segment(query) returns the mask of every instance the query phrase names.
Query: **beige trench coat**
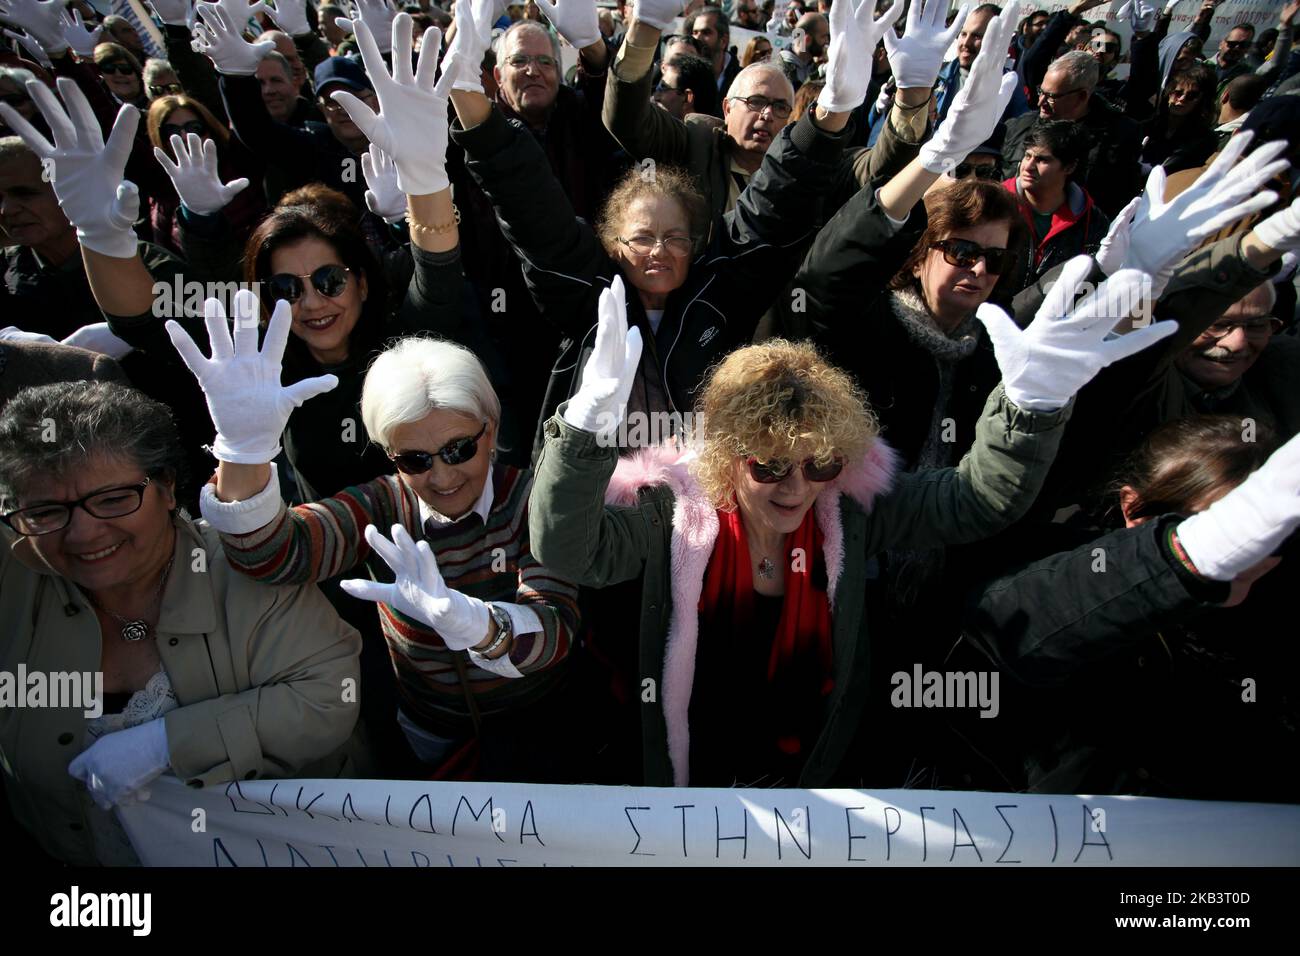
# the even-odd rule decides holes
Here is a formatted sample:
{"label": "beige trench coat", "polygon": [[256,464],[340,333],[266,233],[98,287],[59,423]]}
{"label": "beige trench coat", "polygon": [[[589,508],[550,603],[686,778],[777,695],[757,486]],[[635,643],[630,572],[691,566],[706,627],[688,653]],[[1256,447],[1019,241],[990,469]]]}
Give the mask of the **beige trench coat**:
{"label": "beige trench coat", "polygon": [[[351,769],[347,746],[359,715],[359,634],[342,621],[316,586],[272,586],[258,583],[229,567],[215,531],[178,516],[175,559],[164,594],[155,641],[179,704],[165,719],[172,773],[194,787],[265,777],[348,775]],[[82,784],[67,774],[67,764],[89,744],[82,706],[59,708],[0,707],[0,767],[14,815],[51,855],[74,865],[92,865],[98,861],[90,816],[99,812]],[[17,675],[20,662],[30,672],[98,672],[101,659],[101,633],[94,610],[76,587],[47,568],[25,538],[0,550],[0,670]]]}

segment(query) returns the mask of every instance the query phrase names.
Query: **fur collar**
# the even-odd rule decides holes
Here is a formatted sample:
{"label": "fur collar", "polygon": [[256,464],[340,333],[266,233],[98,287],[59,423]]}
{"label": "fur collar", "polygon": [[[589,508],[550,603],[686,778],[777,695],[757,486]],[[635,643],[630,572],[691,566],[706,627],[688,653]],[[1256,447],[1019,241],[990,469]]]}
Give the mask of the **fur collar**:
{"label": "fur collar", "polygon": [[[708,502],[690,470],[694,454],[666,445],[641,450],[619,461],[606,492],[605,501],[608,506],[632,506],[641,488],[668,486],[675,496],[671,536],[671,575],[672,615],[665,644],[664,663],[660,692],[675,786],[689,786],[689,731],[688,718],[698,642],[698,609],[705,573],[719,531],[717,512]],[[889,492],[899,466],[896,452],[880,438],[875,440],[861,460],[849,465],[819,496],[814,506],[815,518],[823,535],[829,599],[834,610],[836,589],[844,564],[844,542],[840,508],[840,495],[846,495],[869,512],[878,496]]]}

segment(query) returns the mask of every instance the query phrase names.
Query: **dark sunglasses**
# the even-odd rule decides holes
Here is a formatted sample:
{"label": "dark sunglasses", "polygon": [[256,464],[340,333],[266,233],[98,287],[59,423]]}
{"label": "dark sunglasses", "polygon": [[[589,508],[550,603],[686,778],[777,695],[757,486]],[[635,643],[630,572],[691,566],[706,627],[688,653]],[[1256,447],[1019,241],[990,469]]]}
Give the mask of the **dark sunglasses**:
{"label": "dark sunglasses", "polygon": [[163,142],[169,142],[171,136],[179,136],[184,140],[187,133],[193,133],[201,137],[208,131],[205,125],[201,120],[193,120],[182,124],[165,123],[160,126],[160,132]]}
{"label": "dark sunglasses", "polygon": [[487,426],[486,420],[476,436],[453,440],[435,452],[409,451],[389,456],[401,473],[414,475],[426,472],[432,468],[435,455],[448,465],[459,465],[474,459],[478,452],[478,441],[485,433]]}
{"label": "dark sunglasses", "polygon": [[930,248],[940,250],[948,264],[962,268],[972,268],[983,257],[988,273],[998,276],[1012,264],[1012,252],[1007,249],[983,247],[971,241],[962,239],[948,239],[931,244]]}
{"label": "dark sunglasses", "polygon": [[136,71],[130,64],[118,62],[100,64],[99,69],[102,74],[133,75]]}
{"label": "dark sunglasses", "polygon": [[1233,41],[1225,39],[1223,42],[1228,49],[1244,49],[1249,47],[1253,41],[1249,40],[1245,40]]}
{"label": "dark sunglasses", "polygon": [[183,86],[178,83],[170,83],[168,84],[150,84],[149,89],[150,93],[155,97],[159,97],[170,94],[180,94],[184,92]]}
{"label": "dark sunglasses", "polygon": [[996,162],[987,164],[975,164],[964,162],[954,167],[952,175],[956,179],[964,179],[972,175],[979,179],[988,180],[998,180],[1001,175],[1000,165]]}
{"label": "dark sunglasses", "polygon": [[[792,472],[795,465],[785,461],[762,462],[751,456],[747,462],[750,475],[753,480],[762,484],[778,483],[786,479]],[[840,474],[844,465],[843,459],[837,458],[823,464],[818,464],[811,458],[800,463],[804,477],[810,482],[821,483],[831,481]]]}
{"label": "dark sunglasses", "polygon": [[321,295],[331,298],[341,295],[346,289],[350,270],[341,265],[323,265],[307,276],[288,274],[274,274],[266,281],[268,294],[271,301],[285,300],[291,303],[297,302],[304,292],[303,279],[309,279],[312,285]]}

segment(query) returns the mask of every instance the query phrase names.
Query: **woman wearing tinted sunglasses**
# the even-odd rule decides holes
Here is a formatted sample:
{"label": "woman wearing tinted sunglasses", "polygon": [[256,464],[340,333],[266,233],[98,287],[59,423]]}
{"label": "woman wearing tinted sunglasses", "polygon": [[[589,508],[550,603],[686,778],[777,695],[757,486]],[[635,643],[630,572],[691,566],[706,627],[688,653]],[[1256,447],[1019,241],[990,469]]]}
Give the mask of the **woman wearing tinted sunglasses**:
{"label": "woman wearing tinted sunglasses", "polygon": [[118,102],[135,106],[143,110],[148,109],[148,98],[144,86],[141,65],[131,52],[121,45],[110,42],[97,44],[94,51],[94,63],[107,88]]}
{"label": "woman wearing tinted sunglasses", "polygon": [[[894,549],[926,549],[979,540],[1017,519],[1037,493],[1063,430],[1070,396],[1106,359],[1096,348],[1110,322],[1088,329],[1088,348],[1022,333],[998,309],[986,319],[1007,362],[1006,381],[987,402],[971,451],[957,468],[901,472],[861,389],[809,344],[775,340],[730,352],[703,385],[696,408],[702,426],[688,455],[670,444],[619,462],[615,435],[642,348],[639,328],[629,328],[621,281],[601,296],[597,341],[577,394],[547,424],[529,515],[535,556],[564,576],[594,589],[638,580],[642,602],[637,617],[641,671],[659,679],[650,717],[644,711],[644,784],[684,786],[832,786],[861,767],[844,766],[877,673],[887,673],[872,639],[882,624],[865,604],[872,558]],[[1075,355],[1057,362],[1061,347]]]}
{"label": "woman wearing tinted sunglasses", "polygon": [[347,593],[380,604],[379,620],[397,677],[400,723],[413,750],[426,764],[442,767],[473,737],[481,744],[480,769],[485,779],[563,779],[567,771],[559,754],[573,741],[553,728],[580,725],[580,718],[550,712],[552,690],[562,687],[569,671],[564,666],[577,629],[576,590],[533,559],[525,526],[531,474],[494,461],[501,406],[478,358],[461,346],[425,338],[405,338],[377,357],[367,374],[360,408],[368,435],[398,470],[290,510],[283,501],[274,464],[279,436],[295,405],[309,406],[335,385],[331,375],[280,386],[280,354],[289,335],[289,304],[277,303],[261,354],[256,352],[255,333],[238,323],[259,307],[250,293],[240,292],[233,343],[223,321],[210,323],[214,359],[209,362],[175,322],[168,326],[178,349],[204,388],[218,433],[214,449],[220,462],[215,481],[204,488],[202,511],[220,532],[229,563],[246,574],[271,584],[322,582],[344,574]]}

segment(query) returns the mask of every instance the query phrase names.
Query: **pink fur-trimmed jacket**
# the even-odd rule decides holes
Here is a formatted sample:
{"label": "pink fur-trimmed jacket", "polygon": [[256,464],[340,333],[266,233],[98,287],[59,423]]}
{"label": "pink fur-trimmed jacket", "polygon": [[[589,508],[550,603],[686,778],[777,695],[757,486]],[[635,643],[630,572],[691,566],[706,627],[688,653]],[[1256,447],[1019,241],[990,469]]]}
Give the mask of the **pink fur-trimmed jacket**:
{"label": "pink fur-trimmed jacket", "polygon": [[[537,461],[530,505],[530,540],[535,556],[557,574],[586,587],[599,588],[641,578],[638,678],[642,692],[644,784],[655,786],[689,786],[690,730],[688,720],[699,636],[698,602],[720,523],[690,471],[690,458],[664,448],[646,450],[619,461],[615,450],[555,415],[545,423],[543,450]],[[821,493],[813,508],[822,535],[832,618],[832,691],[827,701],[823,728],[805,763],[798,786],[833,786],[859,727],[866,700],[871,655],[865,598],[869,558],[891,548],[926,548],[976,541],[993,535],[1023,515],[1037,493],[1054,456],[1069,412],[1027,413],[1006,400],[1000,385],[991,395],[971,450],[957,468],[899,473],[894,451],[880,439]]]}

